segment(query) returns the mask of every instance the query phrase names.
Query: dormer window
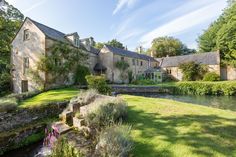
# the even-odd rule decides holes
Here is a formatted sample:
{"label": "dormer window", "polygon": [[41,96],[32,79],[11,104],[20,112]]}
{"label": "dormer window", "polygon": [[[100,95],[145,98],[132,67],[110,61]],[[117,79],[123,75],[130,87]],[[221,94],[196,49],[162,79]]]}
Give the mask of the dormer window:
{"label": "dormer window", "polygon": [[27,30],[24,30],[23,40],[25,40],[23,41],[29,40],[29,29],[25,29]]}
{"label": "dormer window", "polygon": [[74,38],[74,42],[75,46],[79,47],[80,45],[80,43],[79,38]]}

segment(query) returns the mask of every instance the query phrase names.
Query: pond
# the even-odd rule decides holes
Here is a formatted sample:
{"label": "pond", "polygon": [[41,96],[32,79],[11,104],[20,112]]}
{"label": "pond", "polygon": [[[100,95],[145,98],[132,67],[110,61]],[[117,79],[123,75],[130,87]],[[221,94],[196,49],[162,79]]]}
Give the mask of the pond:
{"label": "pond", "polygon": [[186,95],[172,95],[168,94],[150,93],[134,93],[131,95],[146,96],[144,97],[160,98],[169,99],[182,102],[195,104],[198,105],[202,105],[217,108],[221,109],[228,110],[236,111],[236,96],[210,96],[204,95],[204,96]]}

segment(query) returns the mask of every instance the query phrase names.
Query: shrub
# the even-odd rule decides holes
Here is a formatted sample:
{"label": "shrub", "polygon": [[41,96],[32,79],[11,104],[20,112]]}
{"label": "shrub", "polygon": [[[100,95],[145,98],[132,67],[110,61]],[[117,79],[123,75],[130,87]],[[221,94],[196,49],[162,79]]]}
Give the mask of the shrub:
{"label": "shrub", "polygon": [[0,99],[0,112],[8,112],[16,110],[16,109],[18,105],[17,99],[13,97],[11,98],[4,98]]}
{"label": "shrub", "polygon": [[220,80],[220,76],[214,72],[209,72],[205,74],[203,80],[204,81],[219,81]]}
{"label": "shrub", "polygon": [[85,79],[86,75],[90,75],[90,71],[89,68],[81,65],[78,65],[74,76],[74,80],[75,84],[84,85],[88,84],[87,83],[86,78]]}
{"label": "shrub", "polygon": [[11,75],[9,73],[5,72],[1,73],[0,71],[0,96],[3,95],[8,94],[6,93],[10,92],[11,77]]}
{"label": "shrub", "polygon": [[86,105],[92,102],[98,95],[98,94],[97,90],[93,89],[89,89],[89,90],[79,92],[81,93],[76,97],[72,99],[71,99],[70,103],[73,103],[75,101],[81,104],[82,104],[82,106]]}
{"label": "shrub", "polygon": [[50,157],[82,157],[81,153],[76,149],[68,143],[68,141],[64,138],[62,137],[61,136],[53,147],[52,150],[52,155],[51,153]]}
{"label": "shrub", "polygon": [[104,76],[96,76],[92,75],[88,75],[87,74],[86,79],[88,83],[88,87],[91,89],[94,89],[98,91],[99,93],[104,94],[110,94],[111,92],[111,88],[107,85],[106,80]]}
{"label": "shrub", "polygon": [[139,85],[153,85],[157,83],[153,80],[149,79],[138,79],[134,81],[133,80],[132,84]]}
{"label": "shrub", "polygon": [[100,127],[108,125],[121,120],[125,118],[127,115],[127,105],[125,101],[119,98],[102,98],[104,99],[99,99],[95,102],[94,102],[95,104],[90,106],[86,115],[85,114],[85,119],[88,125],[89,123],[90,127],[92,125]]}
{"label": "shrub", "polygon": [[131,128],[130,126],[120,125],[115,125],[106,128],[101,132],[97,146],[97,150],[101,156],[118,157],[128,157],[131,150],[132,150],[133,144],[131,140],[130,134]]}
{"label": "shrub", "polygon": [[202,80],[202,79],[204,75],[207,71],[207,70],[206,66],[198,64],[199,63],[191,62],[186,62],[188,63],[184,63],[180,65],[180,69],[182,70],[183,74],[183,80],[185,81],[189,81]]}
{"label": "shrub", "polygon": [[225,82],[198,82],[194,81],[196,82],[178,82],[176,88],[176,94],[184,94],[201,95],[228,95],[226,96],[235,95],[236,93],[236,82],[229,82],[231,81]]}

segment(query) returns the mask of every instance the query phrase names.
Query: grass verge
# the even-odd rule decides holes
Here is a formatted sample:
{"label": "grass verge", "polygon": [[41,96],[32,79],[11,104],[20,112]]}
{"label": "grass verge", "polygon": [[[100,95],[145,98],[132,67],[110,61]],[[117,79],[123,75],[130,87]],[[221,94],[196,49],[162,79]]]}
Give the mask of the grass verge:
{"label": "grass verge", "polygon": [[155,98],[148,98],[136,96],[123,95],[122,97],[128,102],[128,123],[132,125],[133,127],[131,132],[135,145],[133,152],[134,156],[141,157],[145,156],[152,157],[172,157],[176,156],[187,157],[207,157],[212,156],[223,157],[236,156],[236,112],[228,111],[202,106],[184,103],[171,100]]}

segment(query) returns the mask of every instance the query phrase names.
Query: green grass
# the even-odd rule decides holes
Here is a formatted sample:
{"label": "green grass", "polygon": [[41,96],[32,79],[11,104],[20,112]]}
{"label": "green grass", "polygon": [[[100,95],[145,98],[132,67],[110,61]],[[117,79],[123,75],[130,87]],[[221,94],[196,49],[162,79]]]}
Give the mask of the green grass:
{"label": "green grass", "polygon": [[52,90],[45,92],[31,98],[25,100],[19,103],[20,107],[28,107],[40,105],[45,104],[51,102],[57,102],[69,100],[73,97],[76,96],[79,92],[79,90],[75,88],[63,88],[65,89],[60,89]]}
{"label": "green grass", "polygon": [[128,102],[129,111],[128,112],[128,122],[133,126],[131,134],[135,144],[133,152],[134,156],[141,157],[215,157],[232,157],[236,156],[236,112],[222,110],[218,109],[179,102],[171,100],[155,98],[148,98],[136,96],[123,95],[122,97]]}

